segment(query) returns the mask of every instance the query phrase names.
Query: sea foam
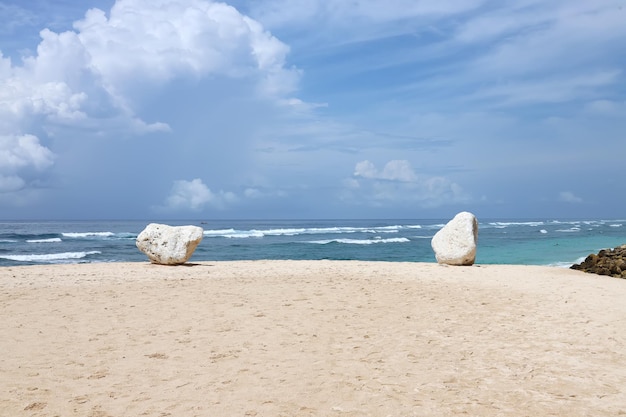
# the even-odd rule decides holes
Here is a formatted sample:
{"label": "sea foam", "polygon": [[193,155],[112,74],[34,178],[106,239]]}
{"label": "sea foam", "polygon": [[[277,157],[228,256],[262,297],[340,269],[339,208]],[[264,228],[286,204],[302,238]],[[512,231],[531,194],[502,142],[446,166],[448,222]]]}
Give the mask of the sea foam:
{"label": "sea foam", "polygon": [[492,222],[486,223],[490,226],[492,226],[498,228],[505,228],[511,226],[524,226],[537,227],[545,224],[541,221],[529,221],[527,222]]}
{"label": "sea foam", "polygon": [[581,229],[578,227],[573,227],[569,229],[560,229],[556,230],[557,232],[570,233],[580,232]]}
{"label": "sea foam", "polygon": [[115,236],[115,233],[111,232],[64,232],[66,233],[62,233],[62,236],[70,238],[81,238],[100,237],[98,238],[107,237],[111,237]]}
{"label": "sea foam", "polygon": [[381,238],[377,239],[334,239],[322,240],[310,241],[306,243],[321,244],[338,243],[347,244],[368,245],[372,244],[389,243],[403,243],[410,242],[410,240],[406,238],[392,238],[384,239]]}
{"label": "sea foam", "polygon": [[49,254],[39,254],[17,255],[0,255],[0,258],[21,262],[46,262],[51,263],[60,261],[69,260],[81,259],[94,254],[100,254],[100,251],[91,251],[87,252],[69,252]]}
{"label": "sea foam", "polygon": [[[305,228],[285,228],[263,229],[239,230],[231,228],[226,229],[204,230],[204,236],[209,237],[240,238],[261,238],[267,236],[293,236],[304,235],[327,234],[344,234],[367,233],[397,233],[406,226],[395,225],[391,226],[369,227],[325,227],[321,228],[317,227]],[[407,226],[407,228],[422,228],[418,225]]]}

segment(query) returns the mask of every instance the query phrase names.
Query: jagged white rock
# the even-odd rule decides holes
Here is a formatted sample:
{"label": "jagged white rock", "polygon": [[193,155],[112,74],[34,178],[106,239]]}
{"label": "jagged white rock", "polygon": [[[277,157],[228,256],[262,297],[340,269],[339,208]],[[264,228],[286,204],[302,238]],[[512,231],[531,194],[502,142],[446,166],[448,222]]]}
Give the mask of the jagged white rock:
{"label": "jagged white rock", "polygon": [[466,212],[460,212],[441,229],[434,236],[431,241],[431,245],[434,251],[438,263],[452,265],[473,265],[475,261],[478,235],[478,222],[476,218],[472,213]]}
{"label": "jagged white rock", "polygon": [[196,226],[171,226],[163,224],[151,223],[139,234],[136,240],[136,245],[139,250],[148,256],[152,263],[166,265],[175,265],[184,264],[191,257],[197,246],[201,242],[203,235],[203,228]]}

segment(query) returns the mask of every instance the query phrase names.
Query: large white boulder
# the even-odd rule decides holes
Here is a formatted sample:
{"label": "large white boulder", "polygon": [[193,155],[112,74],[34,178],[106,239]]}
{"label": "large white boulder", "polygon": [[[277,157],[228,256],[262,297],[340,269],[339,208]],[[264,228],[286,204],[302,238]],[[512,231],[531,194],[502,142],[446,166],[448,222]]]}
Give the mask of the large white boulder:
{"label": "large white boulder", "polygon": [[196,226],[171,226],[163,224],[151,223],[139,234],[136,240],[136,245],[140,251],[147,255],[151,262],[156,264],[171,265],[175,265],[184,264],[191,256],[202,239],[203,235],[203,228]]}
{"label": "large white boulder", "polygon": [[466,212],[459,213],[432,237],[431,245],[434,251],[438,263],[452,265],[473,265],[475,261],[478,232],[478,222],[476,218],[472,213]]}

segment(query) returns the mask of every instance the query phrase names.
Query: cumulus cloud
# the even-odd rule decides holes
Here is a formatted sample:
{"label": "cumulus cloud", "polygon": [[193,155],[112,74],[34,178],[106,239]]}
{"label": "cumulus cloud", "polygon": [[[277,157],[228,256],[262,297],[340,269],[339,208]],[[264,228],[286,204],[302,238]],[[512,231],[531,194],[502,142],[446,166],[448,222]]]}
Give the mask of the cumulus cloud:
{"label": "cumulus cloud", "polygon": [[90,9],[83,19],[74,23],[74,31],[56,33],[48,29],[41,30],[41,40],[35,56],[23,57],[23,66],[14,66],[8,58],[0,57],[0,117],[25,117],[29,114],[41,114],[62,119],[82,119],[98,108],[114,109],[126,115],[134,124],[134,112],[129,95],[137,84],[148,84],[156,88],[175,79],[191,76],[197,79],[214,76],[256,80],[259,93],[280,99],[296,89],[300,73],[295,68],[286,68],[285,61],[289,48],[252,19],[239,13],[236,9],[223,3],[200,0],[173,1],[117,0],[107,17],[103,10]]}
{"label": "cumulus cloud", "polygon": [[354,176],[377,180],[399,181],[404,182],[415,182],[417,177],[409,162],[405,160],[394,160],[387,162],[382,170],[378,170],[372,162],[366,160],[356,164]]}
{"label": "cumulus cloud", "polygon": [[38,170],[44,169],[53,164],[53,155],[50,150],[40,145],[38,138],[32,135],[23,135],[21,136],[0,136],[0,169],[5,170],[17,170],[26,167],[31,166]]}
{"label": "cumulus cloud", "polygon": [[583,199],[577,196],[573,193],[569,191],[564,191],[559,193],[559,198],[558,196],[559,201],[565,202],[568,203],[579,203],[583,202]]}
{"label": "cumulus cloud", "polygon": [[[24,56],[19,64],[0,54],[0,136],[0,172],[3,190],[13,190],[29,186],[32,182],[25,171],[42,172],[52,164],[53,152],[46,147],[48,139],[64,129],[63,138],[85,131],[102,137],[123,135],[130,136],[171,130],[168,121],[146,121],[139,104],[143,96],[162,90],[178,80],[208,80],[220,86],[220,78],[247,82],[241,83],[254,88],[247,95],[283,103],[296,88],[301,73],[295,68],[287,68],[285,60],[290,48],[275,37],[256,21],[240,13],[233,7],[221,2],[206,0],[117,0],[108,13],[98,9],[88,10],[83,19],[75,22],[72,30],[58,33],[46,28],[40,31],[41,40],[33,56]],[[185,205],[194,208],[211,201],[228,200],[228,195],[219,196],[203,193],[191,183],[186,194],[174,195],[168,205]]]}
{"label": "cumulus cloud", "polygon": [[38,173],[44,171],[53,165],[55,156],[49,149],[41,145],[38,138],[32,135],[0,135],[0,193],[17,191],[28,185],[27,179],[31,178]]}
{"label": "cumulus cloud", "polygon": [[[115,90],[135,81],[139,77],[159,82],[190,75],[198,78],[208,75],[222,75],[232,77],[258,77],[260,89],[271,94],[281,94],[293,91],[298,78],[297,71],[283,67],[289,48],[268,32],[256,21],[239,13],[235,8],[224,3],[201,0],[186,0],[182,1],[164,0],[149,1],[143,0],[118,0],[112,8],[108,18],[103,11],[96,9],[88,11],[84,19],[73,24],[80,42],[91,58],[89,67],[102,77],[107,87]],[[276,77],[282,80],[279,87]]]}
{"label": "cumulus cloud", "polygon": [[199,211],[206,208],[214,208],[223,209],[228,205],[233,203],[238,199],[234,193],[221,191],[217,193],[212,192],[203,182],[201,179],[197,178],[190,181],[184,180],[175,181],[172,187],[170,194],[166,199],[164,206],[158,207],[157,211],[184,211],[186,210]]}
{"label": "cumulus cloud", "polygon": [[18,191],[25,187],[25,181],[21,178],[15,175],[10,175],[6,176],[0,174],[0,193],[13,192]]}
{"label": "cumulus cloud", "polygon": [[343,181],[346,193],[346,198],[375,205],[400,204],[410,203],[425,207],[435,207],[445,204],[468,201],[468,197],[459,185],[444,177],[435,176],[431,177],[418,175],[408,160],[394,160],[387,162],[382,169],[378,169],[372,162],[365,160],[356,164],[353,177]]}

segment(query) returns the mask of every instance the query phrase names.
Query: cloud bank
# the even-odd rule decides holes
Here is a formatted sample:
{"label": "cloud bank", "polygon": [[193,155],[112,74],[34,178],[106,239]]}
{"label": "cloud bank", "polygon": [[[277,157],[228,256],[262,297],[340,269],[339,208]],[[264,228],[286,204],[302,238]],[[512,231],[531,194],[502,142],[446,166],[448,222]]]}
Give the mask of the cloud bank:
{"label": "cloud bank", "polygon": [[[620,214],[614,196],[626,195],[620,169],[626,148],[624,138],[626,30],[622,0],[489,1],[485,0],[436,1],[308,0],[86,0],[80,4],[57,0],[41,4],[11,0],[0,6],[0,91],[0,208],[11,217],[81,216],[144,217],[166,209],[168,216],[209,215],[281,217],[438,216],[468,209],[499,217],[518,216]],[[89,201],[90,210],[80,210],[69,201]]]}
{"label": "cloud bank", "polygon": [[221,191],[217,193],[212,192],[203,182],[202,180],[197,178],[190,181],[184,180],[178,180],[174,182],[169,196],[167,197],[164,205],[156,208],[157,211],[165,212],[190,211],[200,211],[208,207],[223,209],[229,205],[236,202],[237,198],[234,193]]}
{"label": "cloud bank", "polygon": [[17,192],[31,185],[36,178],[38,173],[47,169],[54,163],[54,154],[47,148],[40,144],[38,138],[32,135],[10,136],[6,136],[0,135],[0,193]]}
{"label": "cloud bank", "polygon": [[144,120],[140,103],[147,91],[162,89],[179,79],[214,79],[247,80],[257,87],[249,93],[281,103],[296,89],[300,75],[298,69],[285,67],[285,58],[290,49],[263,28],[261,24],[224,3],[201,0],[118,0],[108,14],[98,9],[88,10],[83,19],[74,22],[73,30],[57,33],[45,28],[40,32],[41,40],[34,55],[22,57],[22,62],[15,62],[0,54],[0,203],[11,204],[11,193],[32,186],[38,174],[43,178],[55,162],[55,152],[51,144],[54,139],[76,134],[76,129],[97,134],[102,137],[113,135],[132,135],[171,131],[168,121]]}
{"label": "cloud bank", "polygon": [[408,160],[392,160],[387,162],[382,169],[378,169],[372,162],[365,160],[356,164],[353,177],[344,182],[348,193],[343,198],[357,199],[363,204],[377,206],[388,206],[392,208],[396,204],[427,208],[432,208],[454,203],[466,203],[470,201],[469,197],[459,185],[444,177],[418,175]]}

